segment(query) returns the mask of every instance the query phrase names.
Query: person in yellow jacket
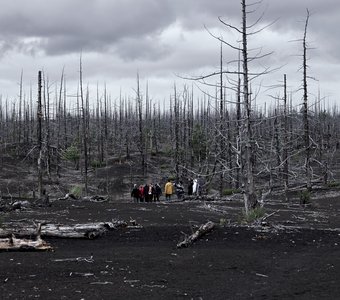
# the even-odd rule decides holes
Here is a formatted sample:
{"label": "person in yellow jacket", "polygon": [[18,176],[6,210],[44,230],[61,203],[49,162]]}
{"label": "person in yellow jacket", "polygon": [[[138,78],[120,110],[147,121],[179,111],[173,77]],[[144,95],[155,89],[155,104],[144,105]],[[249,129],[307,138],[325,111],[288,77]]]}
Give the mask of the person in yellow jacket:
{"label": "person in yellow jacket", "polygon": [[171,200],[171,196],[173,192],[173,185],[170,179],[168,179],[167,183],[165,185],[164,191],[166,200]]}

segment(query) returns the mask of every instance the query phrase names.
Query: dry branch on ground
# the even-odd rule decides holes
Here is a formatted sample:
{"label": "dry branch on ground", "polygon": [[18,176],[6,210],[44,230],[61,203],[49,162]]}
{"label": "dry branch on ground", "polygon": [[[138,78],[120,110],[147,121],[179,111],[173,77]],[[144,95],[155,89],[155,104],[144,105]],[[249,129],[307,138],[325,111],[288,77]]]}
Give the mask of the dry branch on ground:
{"label": "dry branch on ground", "polygon": [[[70,238],[83,238],[92,239],[102,235],[106,232],[110,230],[127,227],[128,226],[127,222],[123,221],[115,221],[111,222],[103,222],[80,224],[71,225],[55,224],[41,224],[41,236],[47,237]],[[37,227],[33,225],[19,224],[12,224],[13,226],[5,229],[1,228],[0,231],[0,237],[7,237],[13,234],[16,236],[24,237],[27,236],[35,236],[37,232]]]}
{"label": "dry branch on ground", "polygon": [[194,232],[194,233],[187,237],[181,242],[177,244],[177,248],[181,248],[190,246],[193,243],[201,237],[211,231],[215,227],[215,223],[214,223],[210,221],[206,223],[201,225],[198,230]]}
{"label": "dry branch on ground", "polygon": [[53,248],[39,236],[34,240],[30,239],[16,238],[13,234],[12,236],[8,238],[4,238],[0,239],[0,250],[21,251],[45,251],[52,250]]}

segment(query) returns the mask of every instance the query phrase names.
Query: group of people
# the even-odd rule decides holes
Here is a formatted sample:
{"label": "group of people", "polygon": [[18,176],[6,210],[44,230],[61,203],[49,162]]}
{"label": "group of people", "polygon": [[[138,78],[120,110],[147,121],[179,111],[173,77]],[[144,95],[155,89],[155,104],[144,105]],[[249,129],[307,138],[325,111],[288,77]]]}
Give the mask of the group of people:
{"label": "group of people", "polygon": [[162,190],[159,184],[158,183],[154,184],[149,184],[141,185],[138,187],[135,183],[131,192],[131,196],[134,200],[134,202],[158,202],[160,201],[160,197],[162,194]]}
{"label": "group of people", "polygon": [[[136,203],[141,202],[159,202],[162,194],[162,190],[160,185],[158,183],[154,184],[147,184],[138,186],[135,183],[131,192],[131,196]],[[165,200],[167,201],[171,200],[172,195],[175,193],[178,199],[182,199],[185,193],[183,183],[182,181],[177,182],[173,182],[169,178],[164,187]],[[188,196],[195,195],[199,195],[201,192],[200,186],[197,179],[188,179],[188,190],[187,192]]]}

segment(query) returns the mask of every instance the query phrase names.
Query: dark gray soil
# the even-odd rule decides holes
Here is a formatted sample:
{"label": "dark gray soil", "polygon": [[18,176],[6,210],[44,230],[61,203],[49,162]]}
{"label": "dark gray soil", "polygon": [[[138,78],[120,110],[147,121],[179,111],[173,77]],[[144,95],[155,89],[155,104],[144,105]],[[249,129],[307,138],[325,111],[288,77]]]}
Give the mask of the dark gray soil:
{"label": "dark gray soil", "polygon": [[[37,207],[0,214],[3,227],[12,222],[31,223],[32,221],[71,224],[118,219],[128,221],[133,218],[142,228],[129,228],[112,231],[101,237],[93,240],[67,239],[47,239],[54,248],[54,252],[0,252],[0,299],[215,299],[340,299],[340,221],[338,215],[340,204],[340,198],[337,194],[322,192],[310,207],[301,207],[297,204],[289,205],[283,204],[273,196],[266,205],[266,214],[275,213],[267,219],[266,226],[252,227],[239,224],[242,202],[235,197],[230,201],[216,201],[210,202],[196,201],[165,203],[130,203],[126,200],[98,203],[74,200],[56,201],[48,208]],[[177,249],[176,244],[202,224],[209,220],[216,222],[216,228],[188,248]]]}

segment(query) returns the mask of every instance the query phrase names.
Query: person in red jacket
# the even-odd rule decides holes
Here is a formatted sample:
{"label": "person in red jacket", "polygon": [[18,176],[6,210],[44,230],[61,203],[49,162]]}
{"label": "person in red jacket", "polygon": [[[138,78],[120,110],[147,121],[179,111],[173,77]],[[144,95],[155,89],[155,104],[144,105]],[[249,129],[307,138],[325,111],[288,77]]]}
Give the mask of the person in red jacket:
{"label": "person in red jacket", "polygon": [[144,187],[145,186],[141,185],[139,187],[139,196],[140,202],[143,202],[144,200]]}

